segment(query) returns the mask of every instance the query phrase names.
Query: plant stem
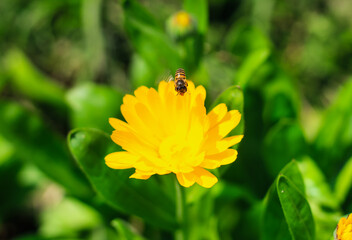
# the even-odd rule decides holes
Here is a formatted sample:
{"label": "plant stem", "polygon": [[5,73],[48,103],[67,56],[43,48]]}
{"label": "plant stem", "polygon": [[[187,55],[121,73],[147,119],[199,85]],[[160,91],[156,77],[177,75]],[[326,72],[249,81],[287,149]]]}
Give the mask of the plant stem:
{"label": "plant stem", "polygon": [[187,221],[187,208],[186,201],[185,190],[178,182],[176,177],[175,178],[176,201],[176,218],[179,225],[180,226],[178,230],[176,230],[175,235],[175,239],[178,240],[186,240],[188,239],[187,234],[188,236]]}

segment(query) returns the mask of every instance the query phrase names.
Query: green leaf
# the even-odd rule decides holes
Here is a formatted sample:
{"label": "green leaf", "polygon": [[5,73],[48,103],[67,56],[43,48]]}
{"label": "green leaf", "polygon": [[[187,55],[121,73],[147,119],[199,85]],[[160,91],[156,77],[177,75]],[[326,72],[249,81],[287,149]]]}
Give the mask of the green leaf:
{"label": "green leaf", "polygon": [[0,136],[0,167],[5,163],[14,155],[15,151],[15,146],[1,135]]}
{"label": "green leaf", "polygon": [[139,4],[139,2],[135,0],[125,0],[122,5],[124,12],[124,22],[125,28],[130,38],[132,44],[138,55],[142,57],[148,65],[148,66],[154,73],[153,75],[155,79],[146,79],[145,81],[148,83],[156,81],[158,76],[168,70],[174,71],[181,66],[181,59],[176,46],[171,42],[163,31],[161,27],[157,24],[155,20],[147,10]]}
{"label": "green leaf", "polygon": [[106,66],[105,43],[104,35],[102,27],[102,18],[101,14],[102,10],[102,0],[87,0],[82,2],[82,20],[84,33],[84,37],[86,50],[86,58],[88,75],[93,78],[103,70],[104,66]]}
{"label": "green leaf", "polygon": [[[263,93],[265,103],[263,113],[263,118],[265,123],[269,126],[273,125],[279,121],[283,118],[291,118],[296,119],[298,118],[299,108],[300,99],[299,98],[298,91],[294,85],[292,81],[286,74],[281,72],[280,68],[273,63],[271,67],[269,63],[267,68],[273,68],[268,70],[264,79],[266,80],[264,87],[259,86],[262,90],[262,95]],[[271,76],[271,74],[275,74],[275,77]]]}
{"label": "green leaf", "polygon": [[308,149],[305,138],[302,132],[300,125],[294,120],[287,119],[283,119],[271,128],[265,137],[263,145],[263,154],[266,166],[268,171],[273,177],[277,175],[281,168],[282,168],[293,159],[304,155]]}
{"label": "green leaf", "polygon": [[65,141],[51,129],[47,125],[41,118],[34,113],[27,110],[18,104],[9,102],[0,101],[0,111],[2,116],[0,119],[0,133],[14,146],[16,146],[15,155],[19,157],[23,161],[35,164],[40,170],[50,178],[63,186],[71,194],[82,197],[88,197],[93,193],[85,177],[74,163],[66,147]]}
{"label": "green leaf", "polygon": [[267,48],[262,48],[264,49],[259,49],[252,52],[245,58],[243,62],[239,68],[235,79],[235,83],[239,85],[243,88],[246,88],[250,79],[251,79],[260,66],[266,61],[270,54],[270,50]]}
{"label": "green leaf", "polygon": [[40,218],[41,222],[39,231],[42,236],[49,237],[72,236],[79,235],[79,233],[96,227],[102,224],[102,220],[101,217],[97,211],[91,207],[73,198],[64,198],[63,200],[53,206],[46,208],[41,214]]}
{"label": "green leaf", "polygon": [[261,232],[262,240],[271,240],[275,239],[286,240],[292,240],[283,212],[278,196],[276,186],[274,183],[270,188],[263,202],[264,206],[263,214],[261,222],[262,222],[262,228]]}
{"label": "green leaf", "polygon": [[303,193],[305,193],[305,183],[302,177],[302,173],[301,172],[297,161],[295,160],[291,160],[280,172],[280,173],[290,179],[292,182],[298,189],[300,191]]}
{"label": "green leaf", "polygon": [[198,25],[198,32],[204,35],[207,31],[208,25],[208,4],[207,0],[185,0],[184,3],[184,9],[194,17],[195,17]]}
{"label": "green leaf", "polygon": [[107,203],[116,209],[127,214],[133,214],[141,217],[147,221],[159,227],[166,229],[172,229],[176,227],[175,212],[175,204],[161,189],[155,178],[146,180],[128,179],[132,172],[130,169],[126,170],[115,170],[111,169],[105,165],[104,157],[108,154],[114,151],[122,151],[109,138],[109,136],[100,131],[92,129],[77,129],[70,132],[68,139],[68,144],[71,151],[77,162],[85,173],[95,189],[103,198]]}
{"label": "green leaf", "polygon": [[341,215],[339,209],[339,205],[336,199],[331,190],[329,185],[326,181],[325,177],[314,161],[308,157],[305,157],[297,161],[300,170],[302,174],[306,188],[305,192],[309,203],[311,207],[312,213],[314,217],[316,228],[316,239],[328,239],[336,227],[336,225]]}
{"label": "green leaf", "polygon": [[225,38],[225,45],[226,49],[242,59],[249,55],[250,53],[262,50],[271,48],[271,43],[267,36],[256,27],[249,24],[244,20],[240,20],[235,22],[228,32]]}
{"label": "green leaf", "polygon": [[80,85],[71,89],[67,93],[66,98],[71,110],[70,119],[72,128],[83,127],[91,127],[100,129],[106,131],[110,131],[110,126],[108,122],[108,118],[113,117],[119,116],[120,110],[120,106],[122,103],[122,94],[108,87],[96,85],[91,83],[87,83],[89,84]]}
{"label": "green leaf", "polygon": [[263,239],[293,239],[298,240],[315,239],[315,230],[314,222],[310,207],[304,195],[304,191],[301,190],[304,187],[302,177],[299,172],[296,162],[291,162],[280,173],[269,190],[264,201],[264,208],[262,222],[262,233]]}
{"label": "green leaf", "polygon": [[313,217],[308,203],[303,194],[287,177],[282,175],[278,177],[277,184],[277,192],[285,217],[287,223],[291,234],[292,238],[297,240],[301,239],[304,240],[315,239],[315,229]]}
{"label": "green leaf", "polygon": [[352,157],[351,157],[344,166],[337,177],[335,187],[335,196],[340,204],[344,203],[344,202],[346,199],[347,195],[351,189],[352,185]]}
{"label": "green leaf", "polygon": [[160,76],[154,75],[156,74],[154,69],[148,63],[143,57],[136,53],[132,55],[131,63],[129,72],[130,74],[130,80],[132,81],[134,90],[135,89],[143,85],[149,87],[156,87],[157,82],[160,80],[160,81],[165,80],[169,76],[158,75]]}
{"label": "green leaf", "polygon": [[131,225],[130,225],[126,222],[120,219],[115,219],[112,221],[112,225],[116,230],[118,234],[118,239],[121,240],[143,240],[144,238],[138,235],[138,233],[133,229]]}
{"label": "green leaf", "polygon": [[63,109],[65,108],[64,93],[63,89],[53,81],[53,80],[46,76],[35,67],[25,55],[24,53],[17,49],[12,49],[7,52],[4,62],[9,75],[11,76],[10,81],[13,85],[15,90],[23,94],[29,98],[35,101],[48,104]]}
{"label": "green leaf", "polygon": [[314,158],[319,160],[319,165],[329,180],[332,180],[338,173],[347,159],[349,159],[352,155],[352,93],[352,78],[350,78],[341,88],[334,102],[326,111],[322,120],[322,124],[320,125],[319,130],[313,144],[314,150]]}

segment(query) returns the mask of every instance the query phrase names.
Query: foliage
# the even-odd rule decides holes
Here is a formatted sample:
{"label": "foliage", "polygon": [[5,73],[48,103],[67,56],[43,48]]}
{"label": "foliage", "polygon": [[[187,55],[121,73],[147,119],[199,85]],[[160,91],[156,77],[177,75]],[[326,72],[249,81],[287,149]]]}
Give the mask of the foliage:
{"label": "foliage", "polygon": [[[80,1],[62,0],[45,1],[3,0],[0,4],[0,113],[0,185],[3,192],[0,207],[0,239],[168,239],[184,235],[191,239],[331,239],[339,217],[352,212],[352,81],[351,72],[352,36],[351,5],[346,1],[238,1],[222,0],[147,1],[131,0]],[[230,135],[245,134],[238,148],[238,159],[231,165],[222,167],[214,172],[220,180],[211,190],[195,186],[184,189],[186,213],[180,223],[176,185],[172,176],[154,176],[146,181],[130,179],[131,170],[111,170],[104,164],[104,155],[119,149],[108,137],[112,130],[108,123],[108,117],[122,118],[120,107],[123,97],[142,85],[156,88],[158,81],[180,67],[184,68],[188,78],[197,85],[202,84],[207,90],[206,107],[209,112],[217,103],[226,103],[229,109],[238,109],[242,115],[241,123]],[[187,11],[194,21],[191,30],[182,36],[166,22],[179,10]]]}

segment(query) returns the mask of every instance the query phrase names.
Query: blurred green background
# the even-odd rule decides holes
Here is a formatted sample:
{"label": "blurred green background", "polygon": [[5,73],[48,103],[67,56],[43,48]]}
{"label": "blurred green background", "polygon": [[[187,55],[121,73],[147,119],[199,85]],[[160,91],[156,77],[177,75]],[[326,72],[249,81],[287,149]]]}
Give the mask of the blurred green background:
{"label": "blurred green background", "polygon": [[[207,88],[207,110],[224,101],[230,109],[239,109],[243,116],[241,124],[232,134],[244,133],[245,137],[238,149],[239,155],[235,163],[219,169],[216,173],[222,179],[210,191],[196,186],[186,190],[189,209],[189,239],[330,239],[340,217],[352,211],[352,17],[352,5],[349,0],[299,0],[295,1],[253,0],[246,1],[216,0],[153,1],[141,0],[1,0],[0,5],[0,189],[0,239],[170,239],[177,230],[175,215],[175,192],[171,176],[155,177],[148,181],[128,180],[130,170],[114,171],[104,166],[104,155],[117,149],[108,136],[112,130],[108,123],[109,116],[121,118],[120,107],[124,93],[131,93],[139,86],[156,87],[159,81],[180,67],[184,68],[188,79]],[[190,22],[178,21],[177,13],[182,10],[189,14]]]}

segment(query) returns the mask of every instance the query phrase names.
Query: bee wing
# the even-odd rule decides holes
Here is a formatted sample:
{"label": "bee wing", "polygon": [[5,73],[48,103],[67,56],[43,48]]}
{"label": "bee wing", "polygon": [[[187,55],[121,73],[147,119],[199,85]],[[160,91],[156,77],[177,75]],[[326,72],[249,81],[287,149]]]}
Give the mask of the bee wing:
{"label": "bee wing", "polygon": [[167,82],[174,81],[174,77],[171,75],[170,75],[165,79]]}
{"label": "bee wing", "polygon": [[171,71],[169,70],[159,75],[159,77],[157,79],[156,85],[157,85],[162,81],[164,81],[169,82],[174,80],[173,76],[171,75]]}

